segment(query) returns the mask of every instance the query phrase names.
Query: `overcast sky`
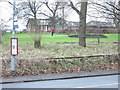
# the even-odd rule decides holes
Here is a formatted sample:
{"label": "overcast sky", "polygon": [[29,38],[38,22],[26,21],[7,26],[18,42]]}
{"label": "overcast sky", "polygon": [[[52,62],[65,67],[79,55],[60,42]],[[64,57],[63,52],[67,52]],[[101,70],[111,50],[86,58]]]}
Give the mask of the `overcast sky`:
{"label": "overcast sky", "polygon": [[[10,28],[12,28],[12,22],[11,20],[9,23],[8,21],[11,17],[12,19],[12,14],[13,10],[11,5],[9,3],[5,2],[6,1],[4,0],[5,1],[4,2],[0,2],[0,18],[1,18],[7,22],[8,22],[9,25],[11,26]],[[79,17],[77,13],[75,11],[71,11],[73,12],[70,12],[68,18],[66,19],[70,21],[74,21],[78,22],[79,21]],[[25,24],[26,23],[22,23],[21,21],[18,22],[19,24],[20,29],[23,29]],[[21,2],[26,0],[16,0],[16,2]],[[87,22],[90,21],[89,17],[88,19],[87,17]],[[55,0],[47,0],[51,2]],[[12,0],[8,0],[12,2],[14,1]],[[77,0],[73,0],[75,4],[75,1],[77,1]],[[61,0],[59,0],[61,1],[63,1]],[[64,1],[66,0],[63,0]]]}
{"label": "overcast sky", "polygon": [[[13,10],[11,5],[8,3],[4,1],[5,2],[0,2],[0,19],[2,19],[6,21],[7,22],[11,17],[12,19],[12,14]],[[77,13],[73,11],[73,12],[69,14],[68,20],[71,21],[79,21],[79,19]],[[23,23],[21,21],[17,22],[19,23],[19,27],[22,28],[20,29],[25,28],[23,27],[25,23],[21,24]],[[12,28],[12,21],[8,22],[8,23],[11,27],[9,28]],[[10,1],[12,0],[8,0]]]}
{"label": "overcast sky", "polygon": [[[6,0],[2,0],[5,2],[0,2],[0,19],[2,19],[6,21],[7,21],[12,17],[12,13],[13,11],[12,6],[8,3],[4,1]],[[74,11],[73,11],[69,13],[69,18],[68,16],[67,20],[72,21],[77,21],[78,22],[79,21],[79,17],[77,13]],[[25,23],[22,24],[21,20],[19,23],[19,27],[22,28],[20,29],[25,28],[23,27]],[[93,20],[96,18],[87,17],[87,22],[91,21],[89,20]],[[16,2],[21,2],[26,0],[16,0]],[[12,27],[12,21],[7,24],[11,25],[11,29]],[[55,0],[49,0],[47,1],[51,1],[51,2]],[[77,0],[71,0],[74,1],[75,4],[75,1],[79,1]],[[99,1],[99,2],[102,0],[96,0],[94,1]],[[8,0],[12,2],[14,1],[12,0]],[[88,8],[88,11],[90,11],[90,8]],[[64,0],[59,0],[62,1],[66,1]],[[98,19],[101,20],[102,20],[102,19]],[[86,0],[84,0],[84,1],[85,1]],[[103,20],[103,21],[104,21],[105,20]]]}
{"label": "overcast sky", "polygon": [[[8,20],[12,15],[13,10],[12,12],[12,6],[4,1],[5,2],[0,2],[0,17],[4,19],[4,20]],[[69,16],[69,20],[78,21],[79,17],[78,19],[78,16],[76,12],[73,12],[74,14],[73,13],[71,19]],[[51,2],[55,0],[50,0]],[[13,0],[8,0],[11,1]],[[20,0],[18,0],[18,1],[19,1]],[[22,1],[23,0],[21,0],[21,1]],[[26,0],[24,0],[24,1],[25,1]]]}

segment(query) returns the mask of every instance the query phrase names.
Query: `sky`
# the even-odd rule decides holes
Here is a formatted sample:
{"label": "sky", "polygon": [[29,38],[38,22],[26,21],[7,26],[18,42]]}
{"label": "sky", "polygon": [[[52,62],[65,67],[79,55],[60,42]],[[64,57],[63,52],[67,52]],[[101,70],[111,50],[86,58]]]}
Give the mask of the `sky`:
{"label": "sky", "polygon": [[[5,0],[4,1],[4,2],[0,2],[0,17],[5,19],[6,20],[7,19],[8,21],[8,17],[9,19],[12,15],[13,10],[12,12],[12,6],[10,4],[6,3]],[[79,18],[78,17],[77,13],[76,13],[73,11],[74,14],[72,14],[73,17],[71,18],[69,18],[69,20],[78,21]],[[21,2],[26,0],[15,0],[19,2],[20,1]],[[47,0],[53,2],[55,0]],[[11,1],[13,0],[8,0]],[[63,1],[61,0],[59,0],[61,1]],[[66,0],[63,0],[64,1]],[[4,14],[4,15],[3,16],[3,14]],[[73,16],[73,15],[74,15],[74,16]]]}
{"label": "sky", "polygon": [[[12,18],[13,9],[11,5],[8,3],[4,1],[5,2],[0,2],[0,20],[2,17],[3,20],[7,22],[8,26],[9,24],[11,29],[12,29],[12,21],[9,21],[10,18]],[[79,18],[76,12],[73,11],[71,15],[68,16],[70,17],[66,20],[72,21],[74,21],[78,22],[79,20]],[[24,21],[20,21],[18,22],[19,26],[19,29],[24,29],[25,28],[25,24]],[[11,1],[13,0],[8,0]],[[53,1],[54,1],[55,0],[53,0]],[[52,1],[51,0],[51,2],[52,2]]]}
{"label": "sky", "polygon": [[[13,13],[12,15],[13,11],[12,7],[9,3],[5,2],[5,0],[1,1],[3,2],[0,2],[0,20],[1,18],[5,21],[6,21],[7,24],[9,24],[11,29],[12,29],[12,21],[9,22],[9,19],[12,18]],[[70,21],[74,21],[78,22],[79,21],[79,17],[77,13],[74,11],[73,11],[69,13],[69,17],[66,19]],[[22,20],[18,22],[19,28],[20,29],[24,29],[25,27],[25,25],[24,20],[23,22]],[[88,22],[95,19],[96,18],[87,17],[87,22]],[[26,0],[17,0],[15,1],[20,2],[21,2]],[[55,0],[47,0],[52,2]],[[102,20],[105,21],[103,19],[99,19],[97,20]],[[14,1],[12,0],[8,0],[12,2]],[[75,1],[78,1],[76,0],[71,0],[74,1],[75,4]],[[102,1],[100,0],[94,0],[97,1]],[[64,0],[59,0],[62,1],[66,1]],[[86,0],[82,0],[84,1]]]}
{"label": "sky", "polygon": [[[12,12],[13,14],[13,9],[11,5],[8,3],[4,2],[0,2],[0,19],[3,19],[5,22],[5,26],[7,23],[10,27],[8,28],[12,29],[13,25],[11,24],[13,24],[12,20],[10,21],[9,19],[12,19],[13,15]],[[23,24],[22,21],[19,21],[18,24],[19,24],[19,28],[20,30],[25,28],[24,22]]]}

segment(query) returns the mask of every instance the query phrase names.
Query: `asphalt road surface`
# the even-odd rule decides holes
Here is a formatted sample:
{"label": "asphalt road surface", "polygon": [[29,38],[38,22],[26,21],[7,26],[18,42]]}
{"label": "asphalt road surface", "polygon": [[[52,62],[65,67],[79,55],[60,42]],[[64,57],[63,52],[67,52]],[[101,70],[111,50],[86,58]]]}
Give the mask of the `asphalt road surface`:
{"label": "asphalt road surface", "polygon": [[4,84],[3,83],[2,88],[118,88],[118,85],[119,84],[118,81],[118,75],[109,75],[111,76],[107,76],[91,77],[82,78],[70,79],[57,80],[43,81],[29,82],[21,83],[14,83]]}

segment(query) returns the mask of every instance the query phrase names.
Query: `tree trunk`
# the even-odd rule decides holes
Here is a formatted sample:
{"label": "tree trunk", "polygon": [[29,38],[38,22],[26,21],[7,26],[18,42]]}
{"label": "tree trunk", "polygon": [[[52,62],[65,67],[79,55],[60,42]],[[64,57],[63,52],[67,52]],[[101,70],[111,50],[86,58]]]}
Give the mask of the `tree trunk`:
{"label": "tree trunk", "polygon": [[41,46],[41,41],[39,40],[35,40],[34,43],[34,47],[36,48],[40,48]]}
{"label": "tree trunk", "polygon": [[[35,16],[34,23],[35,33],[36,33],[34,37],[36,39],[32,39],[34,40],[34,47],[36,48],[40,48],[41,46],[41,33],[42,33],[39,29],[39,28],[36,17]],[[39,37],[39,35],[40,35],[40,36]]]}
{"label": "tree trunk", "polygon": [[86,47],[86,20],[87,6],[87,2],[81,2],[81,12],[79,16],[80,20],[79,30],[80,28],[79,33],[79,45],[85,47]]}
{"label": "tree trunk", "polygon": [[79,46],[87,47],[86,46],[86,32],[84,26],[83,27],[82,22],[80,22],[80,26],[79,35]]}

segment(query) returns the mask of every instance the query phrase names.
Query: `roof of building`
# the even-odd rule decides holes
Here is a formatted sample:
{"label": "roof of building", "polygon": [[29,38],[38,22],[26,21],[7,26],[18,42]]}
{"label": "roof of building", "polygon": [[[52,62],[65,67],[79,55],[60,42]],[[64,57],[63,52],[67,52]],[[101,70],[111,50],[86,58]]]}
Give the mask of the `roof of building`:
{"label": "roof of building", "polygon": [[100,27],[115,27],[115,25],[114,24],[110,22],[106,22],[96,21],[91,21],[87,23],[87,26]]}
{"label": "roof of building", "polygon": [[67,25],[70,26],[79,26],[79,22],[67,21]]}

